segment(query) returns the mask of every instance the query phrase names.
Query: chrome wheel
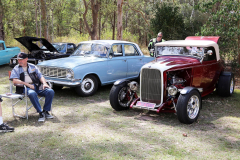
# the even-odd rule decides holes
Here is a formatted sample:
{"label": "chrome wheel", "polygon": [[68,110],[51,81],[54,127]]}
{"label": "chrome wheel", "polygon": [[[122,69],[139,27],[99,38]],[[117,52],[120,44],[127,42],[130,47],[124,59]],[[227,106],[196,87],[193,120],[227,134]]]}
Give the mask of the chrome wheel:
{"label": "chrome wheel", "polygon": [[230,88],[230,94],[232,94],[234,90],[234,81],[235,80],[231,79]]}
{"label": "chrome wheel", "polygon": [[118,101],[121,106],[126,107],[127,107],[128,99],[126,95],[127,95],[127,87],[123,87],[119,92],[118,97]]}
{"label": "chrome wheel", "polygon": [[200,106],[199,100],[198,96],[194,95],[189,99],[187,107],[187,114],[190,119],[195,119],[197,116],[199,112]]}
{"label": "chrome wheel", "polygon": [[94,89],[94,81],[93,80],[89,78],[85,78],[82,82],[81,84],[81,88],[83,92],[88,93],[92,92]]}

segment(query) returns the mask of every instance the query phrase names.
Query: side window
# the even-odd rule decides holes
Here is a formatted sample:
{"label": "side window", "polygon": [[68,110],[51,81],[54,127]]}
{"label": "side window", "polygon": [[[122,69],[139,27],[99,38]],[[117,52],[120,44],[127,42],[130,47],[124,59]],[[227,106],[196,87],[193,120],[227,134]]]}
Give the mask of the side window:
{"label": "side window", "polygon": [[125,56],[138,56],[139,54],[135,48],[133,47],[135,46],[129,45],[124,45]]}
{"label": "side window", "polygon": [[123,56],[122,47],[122,45],[114,45],[113,44],[112,49],[110,53],[110,55],[111,53],[113,57],[116,57]]}
{"label": "side window", "polygon": [[68,52],[70,52],[74,51],[74,46],[72,44],[68,44],[67,47]]}
{"label": "side window", "polygon": [[216,59],[216,53],[214,47],[208,47],[205,52],[209,51],[207,50],[212,50],[212,55],[205,54],[204,59],[202,60],[207,61],[217,60]]}
{"label": "side window", "polygon": [[4,50],[4,46],[3,43],[0,43],[0,50]]}

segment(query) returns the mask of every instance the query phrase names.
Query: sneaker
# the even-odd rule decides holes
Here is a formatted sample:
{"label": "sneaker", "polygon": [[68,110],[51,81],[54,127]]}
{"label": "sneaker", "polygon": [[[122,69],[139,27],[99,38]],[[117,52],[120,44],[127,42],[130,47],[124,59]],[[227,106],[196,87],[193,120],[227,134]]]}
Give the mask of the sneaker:
{"label": "sneaker", "polygon": [[39,122],[44,122],[45,120],[45,116],[44,112],[40,112],[39,115],[38,123]]}
{"label": "sneaker", "polygon": [[12,127],[10,127],[6,124],[4,123],[0,125],[0,132],[13,132],[14,130],[14,128]]}
{"label": "sneaker", "polygon": [[48,119],[52,119],[55,118],[51,115],[50,115],[48,111],[43,112],[45,113],[45,117]]}

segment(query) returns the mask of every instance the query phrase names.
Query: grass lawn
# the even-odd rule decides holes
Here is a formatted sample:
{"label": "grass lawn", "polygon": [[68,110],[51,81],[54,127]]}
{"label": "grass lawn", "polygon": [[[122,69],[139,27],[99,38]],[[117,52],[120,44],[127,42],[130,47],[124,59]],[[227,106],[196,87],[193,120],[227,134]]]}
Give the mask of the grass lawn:
{"label": "grass lawn", "polygon": [[[117,112],[111,108],[108,97],[112,85],[100,87],[98,91],[94,96],[85,98],[78,96],[73,89],[67,88],[55,92],[53,104],[53,114],[55,118],[44,123],[37,123],[38,117],[34,108],[30,110],[29,120],[16,118],[12,117],[12,111],[10,105],[10,100],[6,99],[2,102],[3,114],[3,121],[16,128],[14,133],[0,133],[0,155],[1,159],[67,159],[170,159],[239,159],[240,151],[240,90],[236,90],[232,97],[224,98],[220,97],[214,92],[203,99],[203,106],[198,121],[190,125],[186,125],[179,122],[175,114],[157,113],[144,110],[131,109],[126,111]],[[0,66],[0,94],[8,92],[9,88],[8,74],[7,71],[11,69],[7,64]],[[16,107],[19,114],[23,114],[23,106]]]}

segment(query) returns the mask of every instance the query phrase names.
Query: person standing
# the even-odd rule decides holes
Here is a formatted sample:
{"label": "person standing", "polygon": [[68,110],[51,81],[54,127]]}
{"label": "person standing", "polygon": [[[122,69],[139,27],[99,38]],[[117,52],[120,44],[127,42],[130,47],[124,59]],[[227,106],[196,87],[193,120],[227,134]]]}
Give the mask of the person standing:
{"label": "person standing", "polygon": [[13,132],[14,130],[14,128],[13,127],[9,127],[6,123],[3,123],[2,114],[2,110],[1,106],[2,98],[0,94],[0,132]]}
{"label": "person standing", "polygon": [[[155,49],[155,44],[160,42],[164,42],[166,40],[162,39],[163,35],[162,31],[161,33],[160,31],[157,36],[157,38],[155,38],[151,39],[148,46],[148,50],[150,51],[151,49]],[[154,53],[150,52],[150,56],[153,56],[153,54]]]}
{"label": "person standing", "polygon": [[[28,57],[26,53],[22,52],[20,52],[17,57],[18,63],[13,69],[11,73],[10,80],[12,80],[14,84],[20,84],[25,85],[27,90],[27,94],[31,102],[39,114],[39,118],[38,121],[41,122],[45,121],[45,118],[52,118],[54,117],[48,113],[51,109],[52,102],[54,95],[54,91],[50,88],[45,79],[42,75],[39,69],[34,65],[30,63],[27,63],[28,59]],[[38,95],[41,96],[45,97],[45,103],[43,109],[42,111],[42,109],[38,99]],[[20,94],[25,93],[25,88],[23,87],[16,87],[16,92]]]}

